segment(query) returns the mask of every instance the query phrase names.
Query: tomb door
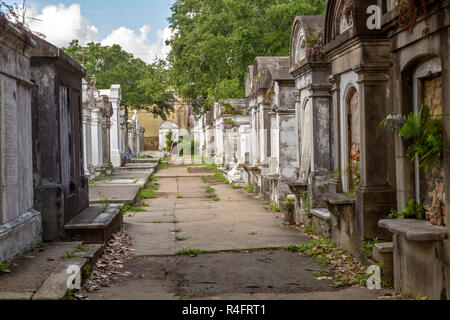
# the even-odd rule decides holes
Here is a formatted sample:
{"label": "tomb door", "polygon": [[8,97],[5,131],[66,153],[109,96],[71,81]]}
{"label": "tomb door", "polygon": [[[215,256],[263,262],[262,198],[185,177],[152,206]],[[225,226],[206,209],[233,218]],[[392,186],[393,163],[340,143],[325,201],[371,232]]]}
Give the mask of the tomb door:
{"label": "tomb door", "polygon": [[301,147],[300,170],[300,180],[307,182],[308,177],[310,172],[311,166],[311,156],[312,140],[311,142],[312,134],[312,105],[311,100],[308,100],[305,105],[304,109],[302,111],[303,115],[302,117],[301,134]]}
{"label": "tomb door", "polygon": [[[420,168],[419,159],[415,158],[415,200],[423,205],[427,213],[427,217],[433,224],[444,225],[444,168],[442,164],[437,164],[426,170]],[[416,70],[414,77],[413,90],[414,112],[418,113],[423,105],[428,107],[432,118],[443,117],[442,82],[441,63],[439,58],[433,58],[421,64]]]}
{"label": "tomb door", "polygon": [[353,191],[359,186],[360,168],[361,143],[360,126],[360,116],[359,93],[353,86],[348,92],[347,105],[347,165],[343,173],[345,184],[344,188],[346,192]]}
{"label": "tomb door", "polygon": [[72,140],[71,133],[72,131],[70,117],[70,107],[69,92],[69,88],[62,86],[59,87],[60,129],[60,147],[61,179],[61,183],[66,189],[66,191],[70,191],[69,190],[71,175],[71,162],[72,157],[71,153],[72,147]]}

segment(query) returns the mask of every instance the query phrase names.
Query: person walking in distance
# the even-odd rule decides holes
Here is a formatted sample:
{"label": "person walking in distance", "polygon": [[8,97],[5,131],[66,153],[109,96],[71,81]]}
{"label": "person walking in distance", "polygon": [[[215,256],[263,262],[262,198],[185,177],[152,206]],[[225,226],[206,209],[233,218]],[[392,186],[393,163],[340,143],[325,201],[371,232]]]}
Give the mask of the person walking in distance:
{"label": "person walking in distance", "polygon": [[184,138],[182,136],[180,137],[179,137],[178,141],[176,141],[172,142],[171,148],[172,160],[173,161],[175,161],[178,155],[178,145],[182,142]]}

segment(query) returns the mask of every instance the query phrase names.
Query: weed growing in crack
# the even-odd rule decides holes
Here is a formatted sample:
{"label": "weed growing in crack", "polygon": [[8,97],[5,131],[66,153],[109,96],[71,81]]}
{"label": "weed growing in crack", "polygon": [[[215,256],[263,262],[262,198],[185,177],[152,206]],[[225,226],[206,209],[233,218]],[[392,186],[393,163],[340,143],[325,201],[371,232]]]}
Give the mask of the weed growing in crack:
{"label": "weed growing in crack", "polygon": [[122,206],[120,210],[120,214],[124,214],[130,212],[135,212],[133,213],[141,212],[145,212],[146,210],[140,207],[134,206],[130,204],[125,204],[127,205]]}
{"label": "weed growing in crack", "polygon": [[35,246],[34,245],[31,249],[32,252],[36,251],[45,247],[46,246],[44,242],[42,241],[38,242]]}
{"label": "weed growing in crack", "polygon": [[277,213],[281,212],[281,210],[280,205],[276,204],[273,204],[271,207],[272,211],[277,212]]}
{"label": "weed growing in crack", "polygon": [[71,252],[67,252],[67,251],[63,254],[62,258],[65,259],[74,259],[79,258],[79,257]]}
{"label": "weed growing in crack", "polygon": [[0,274],[8,272],[9,270],[8,266],[0,261]]}
{"label": "weed growing in crack", "polygon": [[87,249],[80,244],[81,245],[77,245],[74,252],[76,253],[80,253],[87,252]]}
{"label": "weed growing in crack", "polygon": [[182,249],[177,251],[175,254],[176,255],[197,255],[201,254],[208,253],[208,252],[204,250],[197,249],[185,248],[187,249]]}

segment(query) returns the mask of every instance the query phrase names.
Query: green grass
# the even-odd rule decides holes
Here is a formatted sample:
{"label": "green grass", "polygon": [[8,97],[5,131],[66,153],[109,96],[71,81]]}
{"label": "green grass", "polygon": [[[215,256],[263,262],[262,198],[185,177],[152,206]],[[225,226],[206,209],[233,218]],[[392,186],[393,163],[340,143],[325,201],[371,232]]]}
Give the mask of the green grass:
{"label": "green grass", "polygon": [[192,168],[191,167],[187,167],[187,171],[190,175],[192,172]]}
{"label": "green grass", "polygon": [[102,198],[101,202],[102,208],[102,213],[106,212],[109,208],[110,204],[110,199],[106,198]]}
{"label": "green grass", "polygon": [[254,236],[255,236],[259,233],[255,232],[250,232],[249,235]]}
{"label": "green grass", "polygon": [[8,266],[5,264],[1,262],[0,263],[0,273],[3,273],[7,271],[8,270]]}
{"label": "green grass", "polygon": [[87,249],[85,248],[81,245],[77,245],[74,252],[77,253],[87,252]]}
{"label": "green grass", "polygon": [[179,255],[196,255],[201,254],[208,253],[208,251],[200,250],[201,249],[196,249],[186,248],[188,249],[183,249],[179,250],[174,254]]}
{"label": "green grass", "polygon": [[181,242],[182,241],[186,241],[187,239],[188,238],[181,237],[177,237],[179,236],[175,237],[176,241]]}
{"label": "green grass", "polygon": [[151,223],[156,224],[162,224],[162,221],[154,221]]}
{"label": "green grass", "polygon": [[208,187],[206,190],[206,197],[210,199],[211,199],[216,202],[220,201],[220,197],[215,193],[215,189],[211,187]]}
{"label": "green grass", "polygon": [[68,289],[67,294],[67,300],[71,301],[72,299],[73,301],[73,295],[75,291],[74,289]]}
{"label": "green grass", "polygon": [[283,249],[287,251],[299,251],[300,249],[301,248],[297,245],[293,244],[290,245],[283,248]]}
{"label": "green grass", "polygon": [[362,245],[362,249],[363,251],[370,260],[372,257],[373,249],[375,245],[376,244],[380,241],[379,240],[378,238],[372,239],[366,238],[363,236],[362,238],[361,236]]}
{"label": "green grass", "polygon": [[139,191],[138,198],[139,200],[146,199],[153,199],[158,198],[157,194],[156,193],[160,188],[160,186],[158,182],[156,182],[150,183],[151,180],[147,182],[144,188]]}
{"label": "green grass", "polygon": [[251,184],[247,186],[246,185],[245,190],[246,190],[250,193],[253,193],[254,191],[254,186]]}
{"label": "green grass", "polygon": [[311,222],[312,221],[308,221],[308,222],[303,230],[302,230],[305,234],[310,235],[314,235],[315,233],[315,229]]}
{"label": "green grass", "polygon": [[237,184],[232,184],[232,189],[242,189],[243,187],[241,185]]}
{"label": "green grass", "polygon": [[316,277],[325,276],[333,276],[333,274],[331,272],[323,270],[314,270],[313,272],[312,270],[312,275]]}
{"label": "green grass", "polygon": [[148,189],[141,189],[139,193],[139,197],[142,199],[153,199],[157,198],[157,196],[154,190]]}
{"label": "green grass", "polygon": [[174,165],[167,163],[160,163],[159,165],[158,163],[157,170],[171,167]]}
{"label": "green grass", "polygon": [[172,229],[174,230],[170,230],[170,232],[175,233],[180,233],[183,231],[180,229]]}
{"label": "green grass", "polygon": [[63,254],[62,258],[65,259],[74,259],[79,257],[71,252],[67,252],[67,251]]}
{"label": "green grass", "polygon": [[271,207],[272,211],[276,212],[280,212],[281,210],[279,205],[277,204],[273,204]]}
{"label": "green grass", "polygon": [[86,264],[82,269],[82,275],[83,279],[84,279],[88,278],[92,269],[92,266],[90,264]]}
{"label": "green grass", "polygon": [[122,206],[120,210],[120,214],[124,214],[129,212],[133,212],[135,213],[139,212],[143,212],[147,211],[143,208],[135,206],[129,204],[125,204],[127,205]]}
{"label": "green grass", "polygon": [[287,204],[291,204],[295,203],[295,201],[287,196],[285,200],[286,205]]}
{"label": "green grass", "polygon": [[206,169],[214,173],[215,173],[219,170],[218,169],[217,165],[213,164],[209,164],[211,165],[207,165]]}
{"label": "green grass", "polygon": [[176,224],[180,223],[176,220],[173,220],[169,223]]}
{"label": "green grass", "polygon": [[32,252],[36,251],[45,247],[46,246],[44,242],[42,241],[38,242],[35,246],[34,245],[31,249]]}
{"label": "green grass", "polygon": [[184,197],[180,195],[177,195],[176,198],[179,199],[183,199]]}
{"label": "green grass", "polygon": [[202,179],[204,183],[214,184],[223,183],[229,183],[228,179],[226,178],[222,172],[219,172],[214,175],[210,176],[202,176]]}

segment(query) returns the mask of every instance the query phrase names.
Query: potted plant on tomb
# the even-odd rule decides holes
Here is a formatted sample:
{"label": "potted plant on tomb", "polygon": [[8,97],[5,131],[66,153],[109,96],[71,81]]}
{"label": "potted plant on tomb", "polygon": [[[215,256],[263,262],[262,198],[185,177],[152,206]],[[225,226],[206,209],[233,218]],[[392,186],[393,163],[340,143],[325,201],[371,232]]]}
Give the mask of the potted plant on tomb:
{"label": "potted plant on tomb", "polygon": [[225,119],[224,124],[225,129],[229,130],[233,128],[235,124],[235,121],[233,119],[229,118],[227,119]]}
{"label": "potted plant on tomb", "polygon": [[106,169],[106,174],[107,176],[111,176],[113,171],[113,167],[112,163],[109,163],[108,167]]}
{"label": "potted plant on tomb", "polygon": [[317,31],[316,31],[306,35],[306,39],[302,44],[302,48],[306,49],[306,57],[308,61],[316,61],[325,59],[324,46],[324,34],[322,29]]}

